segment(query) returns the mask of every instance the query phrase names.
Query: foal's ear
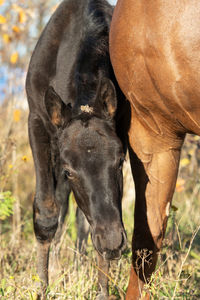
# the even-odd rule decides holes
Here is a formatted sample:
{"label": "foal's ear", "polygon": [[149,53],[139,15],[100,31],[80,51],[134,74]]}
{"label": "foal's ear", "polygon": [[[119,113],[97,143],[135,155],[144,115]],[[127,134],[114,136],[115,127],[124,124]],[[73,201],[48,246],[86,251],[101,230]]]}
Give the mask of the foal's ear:
{"label": "foal's ear", "polygon": [[63,126],[64,123],[68,122],[71,116],[71,104],[66,105],[62,100],[58,94],[57,94],[52,86],[49,86],[45,94],[45,104],[47,112],[51,121],[54,126],[59,127]]}
{"label": "foal's ear", "polygon": [[100,102],[101,106],[103,110],[103,114],[108,118],[111,119],[114,117],[117,107],[117,100],[115,87],[111,80],[107,78],[103,78],[100,83],[98,94],[98,96],[97,96]]}

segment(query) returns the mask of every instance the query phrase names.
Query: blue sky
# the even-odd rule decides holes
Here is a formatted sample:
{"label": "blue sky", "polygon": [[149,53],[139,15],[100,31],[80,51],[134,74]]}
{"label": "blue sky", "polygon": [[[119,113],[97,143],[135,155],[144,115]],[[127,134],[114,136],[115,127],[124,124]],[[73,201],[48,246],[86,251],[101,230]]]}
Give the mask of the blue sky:
{"label": "blue sky", "polygon": [[115,5],[117,1],[118,0],[108,0],[108,2],[109,2],[113,5]]}

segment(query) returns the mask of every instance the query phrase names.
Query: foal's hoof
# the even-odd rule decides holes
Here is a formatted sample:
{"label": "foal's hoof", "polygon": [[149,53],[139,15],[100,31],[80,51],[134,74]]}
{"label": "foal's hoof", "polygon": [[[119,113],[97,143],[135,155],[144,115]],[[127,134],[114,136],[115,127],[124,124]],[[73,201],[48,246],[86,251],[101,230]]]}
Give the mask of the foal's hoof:
{"label": "foal's hoof", "polygon": [[108,295],[104,294],[105,293],[101,293],[97,295],[96,300],[108,300]]}

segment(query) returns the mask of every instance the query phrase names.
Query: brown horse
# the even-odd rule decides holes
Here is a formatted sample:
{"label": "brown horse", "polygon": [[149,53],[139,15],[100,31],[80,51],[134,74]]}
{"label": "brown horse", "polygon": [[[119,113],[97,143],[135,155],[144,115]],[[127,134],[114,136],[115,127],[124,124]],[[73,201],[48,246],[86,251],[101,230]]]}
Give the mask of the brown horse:
{"label": "brown horse", "polygon": [[[112,20],[110,36],[110,47],[111,59],[119,85],[131,104],[131,122],[129,130],[130,155],[136,190],[135,218],[134,233],[132,244],[133,255],[132,260],[132,266],[126,300],[135,300],[140,298],[143,285],[150,277],[156,266],[157,254],[161,247],[164,236],[172,198],[174,191],[179,163],[180,153],[186,132],[200,135],[200,6],[200,2],[196,0],[185,1],[137,0],[118,0]],[[150,299],[147,294],[144,299]]]}

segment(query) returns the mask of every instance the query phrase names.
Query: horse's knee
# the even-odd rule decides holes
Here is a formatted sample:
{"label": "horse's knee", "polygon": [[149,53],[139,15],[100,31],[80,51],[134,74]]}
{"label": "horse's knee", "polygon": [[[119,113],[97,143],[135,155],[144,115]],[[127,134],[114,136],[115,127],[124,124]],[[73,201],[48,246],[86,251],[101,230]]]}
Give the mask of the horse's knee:
{"label": "horse's knee", "polygon": [[150,252],[156,253],[157,252],[160,250],[164,236],[164,234],[163,230],[158,228],[157,233],[152,235],[152,234],[149,230],[149,228],[145,233],[145,231],[138,233],[139,232],[134,232],[133,243],[133,250],[136,251],[146,249]]}
{"label": "horse's knee", "polygon": [[58,223],[58,209],[56,205],[54,200],[50,198],[43,200],[40,199],[36,197],[34,202],[33,209],[33,213],[34,229],[37,240],[41,242],[51,242],[54,236],[57,229]]}
{"label": "horse's knee", "polygon": [[162,211],[161,211],[157,209],[153,211],[149,214],[150,216],[148,219],[148,223],[150,235],[156,250],[158,251],[160,250],[162,246],[162,242],[164,238],[166,228],[168,217],[169,216],[165,213],[165,209],[163,207]]}

